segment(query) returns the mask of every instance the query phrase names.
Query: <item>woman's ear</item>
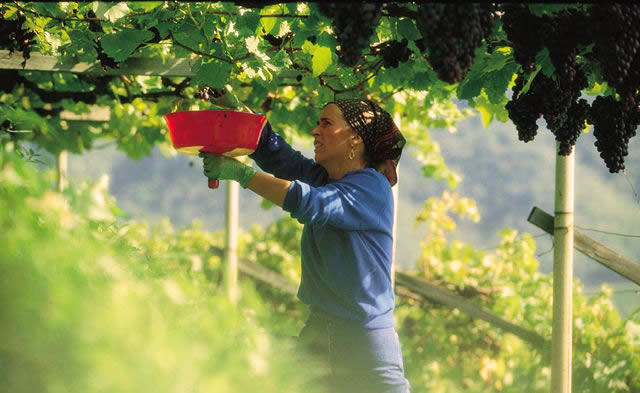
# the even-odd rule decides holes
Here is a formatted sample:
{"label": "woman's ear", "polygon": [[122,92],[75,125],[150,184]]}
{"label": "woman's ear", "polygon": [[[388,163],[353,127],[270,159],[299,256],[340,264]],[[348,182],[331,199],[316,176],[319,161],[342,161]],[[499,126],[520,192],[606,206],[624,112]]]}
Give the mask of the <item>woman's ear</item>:
{"label": "woman's ear", "polygon": [[354,142],[354,146],[355,145],[363,143],[363,141],[361,137],[358,133],[356,133],[351,137],[353,144]]}

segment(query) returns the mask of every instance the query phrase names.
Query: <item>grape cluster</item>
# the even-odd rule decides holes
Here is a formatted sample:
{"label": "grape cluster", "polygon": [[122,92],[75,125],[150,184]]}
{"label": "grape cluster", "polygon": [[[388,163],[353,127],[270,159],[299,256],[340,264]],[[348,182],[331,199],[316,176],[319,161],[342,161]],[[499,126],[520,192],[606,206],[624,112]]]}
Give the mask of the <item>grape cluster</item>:
{"label": "grape cluster", "polygon": [[17,71],[13,70],[0,70],[0,92],[11,93],[14,87],[18,82],[18,75]]}
{"label": "grape cluster", "polygon": [[591,33],[589,16],[573,10],[562,13],[556,17],[544,16],[540,19],[540,33],[543,43],[548,49],[551,61],[555,68],[558,78],[572,80],[576,76],[577,70],[577,66],[576,57],[580,50],[592,42],[593,38]]}
{"label": "grape cluster", "polygon": [[341,3],[319,2],[317,5],[319,10],[326,16],[332,19],[332,23],[337,42],[340,47],[338,54],[341,62],[347,66],[355,66],[361,58],[362,51],[369,46],[370,38],[377,26],[381,13],[382,4],[376,3],[347,2]]}
{"label": "grape cluster", "polygon": [[400,41],[394,40],[388,41],[382,44],[380,49],[382,54],[383,60],[383,65],[387,68],[396,68],[400,63],[408,61],[412,51],[408,47],[408,39],[403,39]]}
{"label": "grape cluster", "polygon": [[519,140],[526,142],[532,141],[537,134],[538,126],[536,123],[540,115],[538,107],[539,92],[536,88],[540,85],[532,83],[529,90],[524,94],[520,94],[524,85],[524,76],[518,73],[513,90],[513,97],[505,106],[511,119],[516,127]]}
{"label": "grape cluster", "polygon": [[26,61],[30,58],[31,46],[35,41],[34,39],[35,35],[33,32],[24,29],[23,25],[26,19],[20,11],[17,16],[16,20],[7,20],[0,16],[0,45],[9,48],[10,52],[16,51],[21,52],[24,60],[22,64],[24,68]]}
{"label": "grape cluster", "polygon": [[495,20],[493,6],[485,3],[424,3],[418,9],[416,24],[423,37],[424,45],[429,51],[429,61],[440,79],[449,83],[458,82],[464,78],[472,65],[474,60],[476,48],[482,45],[483,40],[491,33]]}
{"label": "grape cluster", "polygon": [[511,119],[517,127],[519,139],[525,142],[533,140],[536,136],[538,127],[536,123],[541,114],[547,123],[547,128],[554,134],[559,144],[559,155],[569,155],[580,133],[583,128],[589,112],[589,106],[585,100],[578,100],[581,90],[587,86],[587,78],[579,68],[573,80],[563,79],[557,82],[540,72],[533,79],[527,92],[521,94],[525,81],[525,74],[518,74],[513,91],[513,97],[505,106]]}
{"label": "grape cluster", "polygon": [[541,26],[539,18],[532,14],[526,5],[515,3],[506,3],[503,9],[504,13],[501,19],[503,24],[503,28],[508,38],[512,45],[514,58],[518,64],[520,64],[525,72],[531,72],[535,67],[535,59],[536,55],[544,46],[540,30]]}
{"label": "grape cluster", "polygon": [[569,155],[578,138],[585,126],[585,122],[589,116],[590,106],[585,99],[581,99],[576,102],[573,102],[567,111],[567,119],[554,133],[558,142],[559,140],[559,148],[558,153],[565,156]]}
{"label": "grape cluster", "polygon": [[595,145],[610,172],[615,173],[625,169],[624,162],[624,158],[628,153],[628,143],[630,138],[636,135],[636,130],[639,120],[636,112],[624,111],[621,102],[617,101],[611,96],[604,97],[599,95],[593,102],[591,109],[590,117],[594,126],[594,135],[596,139]]}
{"label": "grape cluster", "polygon": [[623,87],[636,54],[640,48],[640,27],[637,22],[640,18],[640,6],[633,4],[619,4],[597,3],[590,9],[596,32],[593,53],[600,60],[604,79],[612,86],[617,89]]}

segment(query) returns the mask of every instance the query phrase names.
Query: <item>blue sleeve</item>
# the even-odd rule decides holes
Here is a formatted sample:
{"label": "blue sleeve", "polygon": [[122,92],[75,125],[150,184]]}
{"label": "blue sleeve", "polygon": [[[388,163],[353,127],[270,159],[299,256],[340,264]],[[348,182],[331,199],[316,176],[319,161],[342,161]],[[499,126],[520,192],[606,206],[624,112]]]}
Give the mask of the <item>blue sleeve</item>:
{"label": "blue sleeve", "polygon": [[328,174],[324,168],[313,160],[305,157],[298,151],[293,149],[280,135],[273,131],[268,120],[262,131],[258,147],[249,157],[253,159],[261,169],[279,178],[289,180],[300,180],[306,183],[317,186],[326,184],[328,180]]}
{"label": "blue sleeve", "polygon": [[346,177],[336,182],[320,187],[315,187],[300,181],[293,181],[283,203],[283,209],[291,213],[292,217],[304,224],[310,223],[324,225],[329,224],[347,230],[375,230],[390,231],[393,221],[393,198],[389,184],[384,176],[374,171],[370,170]]}

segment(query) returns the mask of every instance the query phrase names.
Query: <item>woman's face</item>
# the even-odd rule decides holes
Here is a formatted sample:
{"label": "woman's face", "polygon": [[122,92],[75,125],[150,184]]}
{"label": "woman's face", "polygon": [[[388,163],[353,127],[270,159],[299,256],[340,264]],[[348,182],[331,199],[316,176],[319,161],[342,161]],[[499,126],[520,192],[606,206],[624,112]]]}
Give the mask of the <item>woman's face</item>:
{"label": "woman's face", "polygon": [[314,138],[314,143],[315,161],[326,168],[329,165],[335,165],[346,161],[352,145],[352,140],[359,136],[348,124],[344,119],[340,110],[335,104],[328,104],[323,110],[316,126],[311,133]]}

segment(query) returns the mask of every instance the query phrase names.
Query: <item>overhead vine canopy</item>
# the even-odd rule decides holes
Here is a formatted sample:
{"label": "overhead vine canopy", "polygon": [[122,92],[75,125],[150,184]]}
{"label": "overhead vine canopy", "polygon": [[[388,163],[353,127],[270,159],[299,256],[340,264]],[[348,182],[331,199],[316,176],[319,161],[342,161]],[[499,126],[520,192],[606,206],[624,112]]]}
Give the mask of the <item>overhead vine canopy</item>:
{"label": "overhead vine canopy", "polygon": [[[97,138],[116,139],[119,148],[136,158],[150,153],[152,147],[168,138],[160,116],[172,110],[218,108],[236,97],[255,111],[267,113],[274,127],[288,136],[309,132],[323,103],[336,98],[367,97],[400,116],[397,120],[424,165],[425,174],[455,182],[455,175],[446,168],[435,146],[428,141],[428,128],[454,128],[456,123],[478,110],[486,126],[493,120],[515,122],[521,141],[533,140],[542,118],[559,143],[559,154],[568,154],[586,125],[593,125],[597,148],[611,173],[623,170],[628,142],[640,122],[639,104],[640,72],[640,5],[631,4],[545,4],[345,3],[302,3],[250,2],[184,3],[169,1],[165,2],[76,3],[72,2],[50,3],[15,2],[0,5],[0,48],[3,58],[22,56],[24,69],[0,69],[1,110],[1,141],[29,140],[54,153],[64,149],[77,152],[90,148]],[[59,72],[33,71],[34,53],[55,57],[60,64],[99,63],[91,72]],[[182,77],[160,72],[134,73],[126,65],[137,59],[162,70],[183,60],[190,66]],[[103,123],[66,121],[60,114],[64,111],[80,114],[88,113],[98,107],[109,107],[110,119]]]}

